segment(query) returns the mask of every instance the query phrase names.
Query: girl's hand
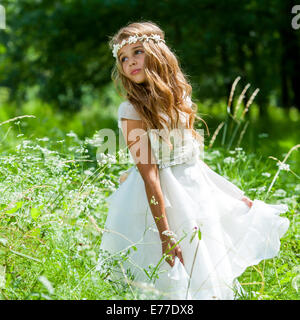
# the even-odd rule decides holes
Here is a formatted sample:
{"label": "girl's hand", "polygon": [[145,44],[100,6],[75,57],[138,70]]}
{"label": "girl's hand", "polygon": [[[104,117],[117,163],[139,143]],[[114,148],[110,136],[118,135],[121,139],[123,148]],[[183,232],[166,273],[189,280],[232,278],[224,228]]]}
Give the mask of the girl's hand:
{"label": "girl's hand", "polygon": [[250,209],[252,207],[253,203],[253,201],[247,197],[244,196],[241,200],[242,201],[244,201],[249,207]]}
{"label": "girl's hand", "polygon": [[166,261],[171,267],[173,267],[175,262],[175,257],[176,255],[184,266],[184,263],[181,250],[179,246],[180,245],[176,245],[170,252],[170,248],[174,246],[176,242],[174,239],[168,238],[166,240],[162,241],[162,254],[167,254]]}
{"label": "girl's hand", "polygon": [[130,170],[128,170],[124,172],[120,175],[119,179],[119,183],[122,184],[127,178],[129,174],[128,171]]}

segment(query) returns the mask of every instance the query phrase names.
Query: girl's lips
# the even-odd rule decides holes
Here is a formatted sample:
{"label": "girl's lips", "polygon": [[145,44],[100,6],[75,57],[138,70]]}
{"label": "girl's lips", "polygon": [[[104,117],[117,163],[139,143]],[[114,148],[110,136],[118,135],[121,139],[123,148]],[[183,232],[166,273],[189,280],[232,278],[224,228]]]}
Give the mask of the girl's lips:
{"label": "girl's lips", "polygon": [[137,69],[133,71],[132,70],[131,74],[134,75],[138,73],[138,71],[139,73],[141,69]]}

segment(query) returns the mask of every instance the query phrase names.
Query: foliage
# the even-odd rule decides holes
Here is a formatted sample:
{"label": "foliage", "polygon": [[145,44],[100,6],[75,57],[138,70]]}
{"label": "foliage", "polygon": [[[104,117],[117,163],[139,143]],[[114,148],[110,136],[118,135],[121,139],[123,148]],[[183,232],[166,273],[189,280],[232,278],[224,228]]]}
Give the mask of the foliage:
{"label": "foliage", "polygon": [[300,108],[299,81],[299,32],[291,27],[293,1],[268,0],[262,1],[255,0],[245,1],[180,0],[154,2],[149,0],[140,1],[134,0],[42,0],[2,0],[7,13],[7,28],[0,31],[0,86],[7,88],[11,101],[17,101],[19,108],[28,97],[29,87],[42,102],[50,103],[64,110],[79,111],[85,104],[85,96],[101,94],[103,87],[111,81],[110,74],[114,59],[108,46],[109,37],[128,22],[150,20],[159,24],[165,32],[167,43],[179,58],[181,66],[191,81],[197,98],[202,101],[212,97],[214,103],[225,97],[231,84],[231,80],[239,74],[245,76],[261,90],[262,94],[257,97],[261,115],[265,113],[266,106],[271,102],[285,108],[295,107]]}
{"label": "foliage", "polygon": [[[93,139],[80,140],[75,132],[68,132],[60,142],[51,137],[31,138],[19,131],[16,148],[12,151],[2,148],[0,168],[1,172],[0,187],[1,192],[0,239],[0,299],[146,299],[158,296],[150,286],[135,287],[132,283],[131,274],[123,273],[123,283],[110,278],[110,270],[120,268],[126,259],[126,253],[115,259],[106,259],[103,252],[100,257],[104,262],[101,269],[98,258],[101,233],[107,213],[106,197],[118,187],[119,173],[128,168],[128,164],[115,163],[111,165],[107,162],[98,167],[95,157],[95,149],[88,150],[87,146]],[[272,189],[268,201],[273,202],[288,203],[290,210],[286,215],[290,220],[291,226],[281,242],[281,250],[278,257],[264,261],[257,266],[251,267],[239,278],[246,293],[239,299],[298,299],[299,273],[299,200],[300,194],[299,181],[289,172],[282,171]],[[229,150],[216,146],[212,150],[206,149],[206,161],[216,172],[228,178],[246,191],[250,198],[264,199],[266,187],[270,184],[277,170],[274,160],[259,157],[254,153],[245,153],[242,148]],[[24,118],[13,121],[28,122],[33,120]],[[294,168],[291,155],[287,162]],[[56,143],[61,147],[55,150]]]}

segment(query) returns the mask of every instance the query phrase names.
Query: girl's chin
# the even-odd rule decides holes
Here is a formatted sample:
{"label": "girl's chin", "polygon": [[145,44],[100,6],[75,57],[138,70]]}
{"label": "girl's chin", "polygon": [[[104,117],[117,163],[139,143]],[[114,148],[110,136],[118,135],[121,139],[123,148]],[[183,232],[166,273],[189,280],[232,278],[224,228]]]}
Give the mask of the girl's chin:
{"label": "girl's chin", "polygon": [[143,84],[147,82],[144,80],[135,80],[137,81],[133,81],[137,84]]}

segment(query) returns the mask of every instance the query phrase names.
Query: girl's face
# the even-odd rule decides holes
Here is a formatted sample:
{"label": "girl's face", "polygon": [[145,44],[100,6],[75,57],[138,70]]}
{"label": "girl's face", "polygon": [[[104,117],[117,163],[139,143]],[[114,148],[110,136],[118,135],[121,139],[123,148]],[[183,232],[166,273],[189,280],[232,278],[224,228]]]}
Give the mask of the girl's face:
{"label": "girl's face", "polygon": [[127,44],[119,50],[118,54],[118,58],[120,63],[127,78],[128,78],[134,82],[139,84],[145,82],[146,78],[144,67],[145,52],[141,42],[137,41],[137,43]]}

